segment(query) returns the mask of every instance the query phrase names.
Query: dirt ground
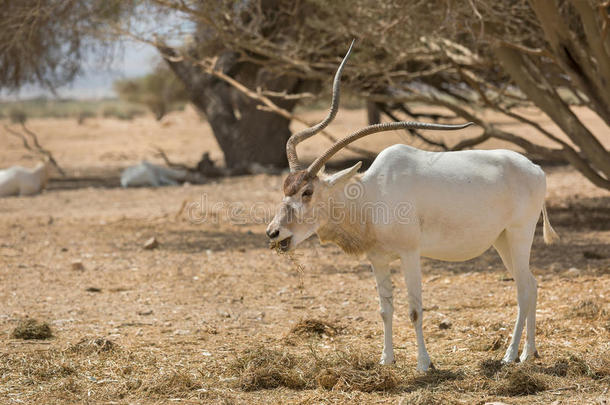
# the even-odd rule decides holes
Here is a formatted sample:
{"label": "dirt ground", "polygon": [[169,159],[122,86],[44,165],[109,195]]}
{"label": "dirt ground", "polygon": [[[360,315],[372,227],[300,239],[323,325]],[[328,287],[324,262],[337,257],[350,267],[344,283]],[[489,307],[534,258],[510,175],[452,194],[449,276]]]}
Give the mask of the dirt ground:
{"label": "dirt ground", "polygon": [[[147,117],[130,122],[94,118],[81,125],[65,120],[33,120],[30,125],[70,174],[84,180],[67,182],[55,176],[48,190],[38,197],[0,198],[0,403],[392,403],[413,404],[502,402],[509,403],[609,403],[610,394],[610,194],[592,186],[578,173],[566,166],[547,167],[549,218],[562,239],[557,245],[544,246],[539,228],[533,245],[532,270],[539,283],[537,344],[541,357],[527,364],[499,368],[495,361],[503,357],[516,315],[515,285],[493,249],[468,262],[454,264],[424,259],[424,331],[429,351],[437,370],[426,374],[415,373],[415,335],[408,319],[404,280],[394,264],[396,366],[375,366],[381,353],[382,333],[374,281],[367,261],[345,255],[335,246],[322,246],[316,238],[306,241],[294,259],[268,250],[264,228],[280,198],[281,176],[261,175],[220,179],[204,185],[160,188],[117,189],[119,169],[145,158],[155,161],[151,146],[161,146],[173,160],[193,164],[206,149],[216,161],[222,158],[207,126],[192,110],[171,115],[162,125]],[[2,131],[0,138],[0,166],[35,163],[19,142]],[[47,340],[25,340],[12,337],[16,325],[28,317],[49,323],[54,337]],[[341,111],[332,132],[339,136],[364,124],[364,111]],[[404,140],[399,134],[387,134],[358,145],[373,150]],[[324,138],[303,146],[304,157],[312,157],[329,143]],[[156,249],[146,250],[142,245],[153,236],[160,242]]]}

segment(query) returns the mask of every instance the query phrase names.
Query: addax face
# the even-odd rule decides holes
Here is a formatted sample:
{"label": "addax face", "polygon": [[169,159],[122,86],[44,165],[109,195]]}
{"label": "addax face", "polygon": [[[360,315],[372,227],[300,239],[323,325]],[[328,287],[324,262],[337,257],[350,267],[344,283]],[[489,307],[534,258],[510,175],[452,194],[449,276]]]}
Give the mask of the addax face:
{"label": "addax face", "polygon": [[328,176],[324,174],[310,178],[305,170],[293,172],[284,180],[284,197],[274,218],[269,225],[266,232],[270,240],[272,248],[277,247],[283,251],[289,251],[316,232],[320,227],[328,223],[330,216],[329,210],[332,201],[341,201],[346,185],[357,172],[361,165],[361,161],[353,166]]}
{"label": "addax face", "polygon": [[299,171],[290,174],[285,180],[284,185],[284,198],[278,208],[275,216],[267,228],[266,233],[270,240],[271,247],[277,247],[284,252],[293,249],[300,243],[315,233],[319,225],[315,207],[320,184],[318,178],[308,179],[305,171]]}

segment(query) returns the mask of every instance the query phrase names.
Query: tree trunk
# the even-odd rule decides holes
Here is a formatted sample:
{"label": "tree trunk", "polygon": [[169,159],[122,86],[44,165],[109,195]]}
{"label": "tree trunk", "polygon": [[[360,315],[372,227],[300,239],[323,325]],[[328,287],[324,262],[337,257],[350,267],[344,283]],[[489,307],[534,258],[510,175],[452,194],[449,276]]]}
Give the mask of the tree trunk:
{"label": "tree trunk", "polygon": [[371,101],[367,101],[366,105],[367,113],[367,120],[369,125],[377,124],[381,122],[381,112],[378,105],[375,102]]}
{"label": "tree trunk", "polygon": [[[279,168],[287,167],[287,161],[285,147],[287,140],[291,134],[289,127],[290,121],[280,115],[259,109],[260,103],[241,94],[227,83],[208,74],[201,68],[179,58],[170,58],[177,55],[172,48],[158,47],[161,53],[170,67],[185,86],[191,102],[206,116],[215,137],[224,155],[226,167],[237,173],[245,171],[254,163]],[[238,62],[235,54],[227,50],[218,58],[217,67],[251,88],[259,87],[274,91],[297,91],[301,83],[300,79],[284,76],[272,76],[253,64]],[[271,98],[277,105],[289,111],[295,107],[297,101]]]}

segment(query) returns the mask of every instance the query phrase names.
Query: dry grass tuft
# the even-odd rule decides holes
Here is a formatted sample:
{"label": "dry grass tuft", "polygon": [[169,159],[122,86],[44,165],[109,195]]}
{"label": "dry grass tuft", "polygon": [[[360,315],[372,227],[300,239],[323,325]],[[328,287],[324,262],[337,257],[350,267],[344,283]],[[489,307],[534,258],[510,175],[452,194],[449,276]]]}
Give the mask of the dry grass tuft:
{"label": "dry grass tuft", "polygon": [[492,389],[492,392],[498,395],[509,396],[522,396],[534,394],[546,390],[548,385],[538,376],[536,376],[533,369],[524,365],[518,365],[507,370],[501,377],[502,377]]}
{"label": "dry grass tuft", "polygon": [[464,373],[460,371],[456,372],[449,370],[436,369],[432,369],[424,374],[419,374],[413,377],[408,381],[409,385],[413,384],[412,385],[424,387],[432,387],[437,386],[447,381],[459,380],[464,378]]}
{"label": "dry grass tuft", "polygon": [[585,376],[595,380],[599,380],[610,377],[610,359],[602,353],[599,358],[586,360],[575,355],[571,355],[568,357],[557,360],[553,366],[543,369],[542,372],[550,375],[564,377],[574,377]]}
{"label": "dry grass tuft", "polygon": [[399,381],[393,367],[383,366],[376,361],[364,356],[359,351],[349,351],[345,352],[339,351],[329,355],[324,358],[317,358],[316,366],[320,368],[320,371],[316,373],[316,381],[320,387],[329,390],[352,391],[370,392],[391,390],[397,386]]}
{"label": "dry grass tuft", "polygon": [[47,381],[58,379],[76,374],[76,370],[73,364],[66,360],[67,359],[58,358],[52,354],[46,353],[41,353],[39,356],[28,359],[27,364],[23,369],[23,375],[28,376],[36,380]]}
{"label": "dry grass tuft", "polygon": [[184,371],[179,371],[173,370],[167,374],[163,373],[159,374],[157,378],[150,382],[142,386],[142,391],[164,397],[170,397],[183,398],[189,396],[194,391],[203,388],[201,384],[196,380],[194,376]]}
{"label": "dry grass tuft", "polygon": [[596,300],[592,299],[587,299],[580,302],[573,307],[570,314],[574,318],[581,318],[590,320],[597,319],[606,315],[606,312]]}
{"label": "dry grass tuft", "polygon": [[399,402],[403,404],[418,405],[443,405],[449,402],[445,398],[441,398],[433,392],[426,390],[417,390],[401,398],[401,402]]}
{"label": "dry grass tuft", "polygon": [[501,360],[493,359],[485,359],[479,363],[479,369],[482,374],[487,377],[490,378],[497,374],[504,366]]}
{"label": "dry grass tuft", "polygon": [[311,377],[309,370],[300,369],[304,361],[286,352],[266,348],[261,346],[244,352],[231,364],[229,368],[238,378],[238,384],[241,389],[245,391],[251,391],[263,389],[273,389],[281,386],[293,389],[303,389],[308,387],[308,381]]}
{"label": "dry grass tuft", "polygon": [[593,375],[593,372],[588,364],[581,358],[571,354],[570,357],[558,359],[552,366],[540,369],[540,371],[545,374],[559,377],[574,376],[589,376]]}
{"label": "dry grass tuft", "polygon": [[341,328],[336,325],[326,321],[318,319],[303,319],[296,324],[290,331],[290,335],[291,334],[302,336],[321,336],[325,335],[330,337],[335,336],[340,332]]}
{"label": "dry grass tuft", "polygon": [[[163,403],[162,399],[185,398],[197,400],[208,399],[217,403],[227,396],[221,390],[204,388],[204,384],[211,385],[197,364],[176,367],[176,361],[161,355],[157,356],[153,353],[133,353],[113,345],[111,350],[106,339],[94,339],[82,341],[63,350],[55,349],[22,353],[0,353],[0,387],[6,387],[9,392],[14,392],[19,386],[22,394],[20,401],[26,403],[105,403],[118,401],[122,403],[149,403],[151,398]],[[91,394],[96,400],[88,399]]]}
{"label": "dry grass tuft", "polygon": [[20,321],[14,330],[12,331],[11,336],[12,338],[29,340],[34,339],[42,340],[51,338],[53,335],[50,326],[45,322],[40,322],[34,319],[25,319]]}
{"label": "dry grass tuft", "polygon": [[297,356],[284,351],[260,347],[243,352],[229,368],[238,379],[238,386],[245,391],[249,391],[282,387],[298,390],[320,387],[329,390],[372,392],[389,390],[395,388],[398,384],[399,380],[393,368],[385,367],[355,351],[338,351],[324,356],[320,356],[312,350],[311,356]]}
{"label": "dry grass tuft", "polygon": [[592,365],[592,369],[593,373],[592,377],[597,380],[606,379],[610,379],[610,358],[604,357],[599,359]]}
{"label": "dry grass tuft", "polygon": [[118,350],[118,346],[114,342],[102,337],[91,339],[83,339],[74,345],[71,346],[66,350],[77,353],[86,354],[106,352],[110,352]]}

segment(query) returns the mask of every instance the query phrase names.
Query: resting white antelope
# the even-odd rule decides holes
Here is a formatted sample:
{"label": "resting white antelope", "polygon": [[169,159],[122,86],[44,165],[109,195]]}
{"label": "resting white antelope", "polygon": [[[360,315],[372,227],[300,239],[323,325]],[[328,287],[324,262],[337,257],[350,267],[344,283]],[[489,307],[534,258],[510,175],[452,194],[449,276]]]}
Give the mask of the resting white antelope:
{"label": "resting white antelope", "polygon": [[153,164],[143,159],[143,161],[137,165],[131,166],[127,168],[122,172],[120,181],[122,187],[157,187],[170,185],[176,185],[185,180],[187,173],[185,170],[177,170]]}
{"label": "resting white antelope", "polygon": [[408,292],[409,317],[415,329],[418,350],[417,369],[426,372],[432,365],[425,346],[422,328],[422,281],[420,258],[425,257],[447,261],[464,261],[479,256],[492,245],[517,283],[518,314],[512,338],[503,360],[510,363],[517,359],[521,335],[526,325],[527,339],[519,360],[523,361],[537,354],[535,343],[535,323],[537,284],[529,268],[530,251],[537,222],[542,211],[544,241],[549,244],[557,237],[548,220],[544,204],[546,183],[544,171],[520,154],[506,150],[439,152],[428,152],[404,145],[394,145],[382,151],[365,173],[357,174],[362,162],[332,175],[319,173],[324,163],[345,146],[362,137],[378,132],[406,128],[449,130],[461,129],[469,125],[442,125],[413,122],[399,122],[371,125],[338,141],[306,169],[300,165],[296,152],[296,145],[326,127],[335,116],[339,101],[339,83],[342,70],[351,51],[351,47],[335,74],[331,109],[327,117],[317,125],[292,135],[286,144],[287,155],[291,171],[284,183],[284,198],[266,232],[272,245],[283,251],[290,251],[316,232],[322,242],[333,242],[349,254],[366,255],[372,264],[377,286],[384,329],[384,343],[381,364],[394,363],[392,339],[393,293],[389,263],[400,258]]}
{"label": "resting white antelope", "polygon": [[34,195],[40,193],[46,187],[50,174],[51,164],[47,159],[31,169],[20,166],[13,166],[0,171],[0,197],[13,196],[21,196]]}

